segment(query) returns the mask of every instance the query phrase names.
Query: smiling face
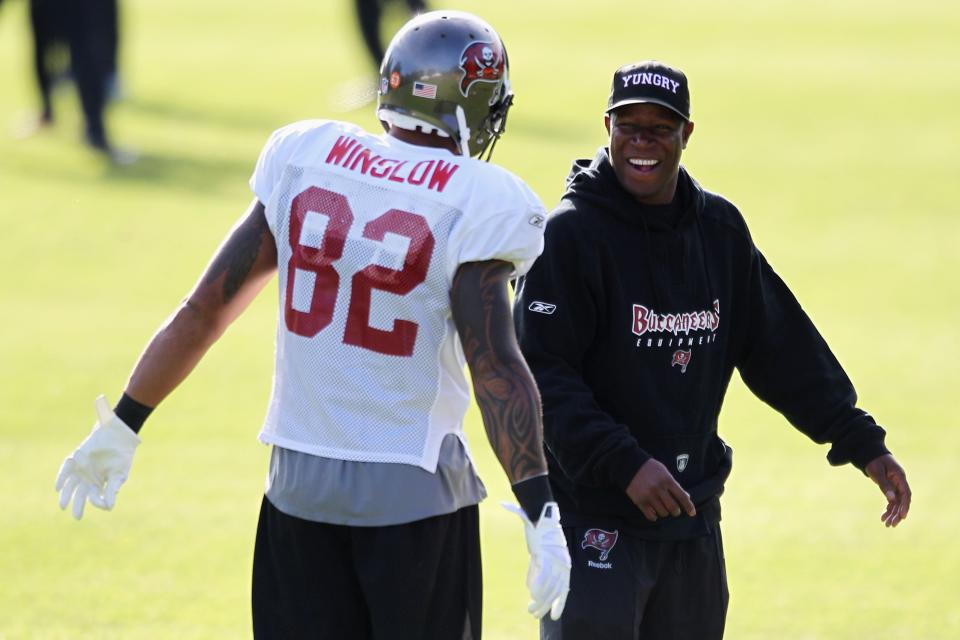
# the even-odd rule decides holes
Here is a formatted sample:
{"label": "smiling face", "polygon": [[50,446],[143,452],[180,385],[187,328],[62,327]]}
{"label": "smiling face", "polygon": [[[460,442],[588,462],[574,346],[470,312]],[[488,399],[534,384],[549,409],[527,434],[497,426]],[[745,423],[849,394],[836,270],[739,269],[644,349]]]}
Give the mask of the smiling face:
{"label": "smiling face", "polygon": [[609,134],[610,161],[621,185],[641,204],[667,204],[672,200],[676,187],[681,155],[694,128],[693,122],[686,121],[671,110],[657,104],[641,103],[620,106],[605,117],[605,125]]}

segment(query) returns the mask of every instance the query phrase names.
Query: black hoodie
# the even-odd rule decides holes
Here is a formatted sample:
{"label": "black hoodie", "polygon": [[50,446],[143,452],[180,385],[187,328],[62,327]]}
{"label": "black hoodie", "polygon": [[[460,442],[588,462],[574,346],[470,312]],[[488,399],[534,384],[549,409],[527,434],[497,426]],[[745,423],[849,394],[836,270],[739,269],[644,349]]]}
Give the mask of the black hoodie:
{"label": "black hoodie", "polygon": [[[754,245],[742,215],[729,201],[700,187],[681,166],[673,207],[643,207],[619,183],[603,148],[592,161],[577,161],[568,180],[568,190],[547,222],[545,251],[518,286],[514,316],[521,348],[537,380],[543,401],[545,442],[551,481],[566,525],[589,524],[602,517],[634,527],[637,535],[666,540],[703,535],[720,517],[719,498],[732,461],[730,448],[717,436],[717,421],[734,367],[750,389],[815,442],[832,444],[827,460],[836,465],[850,462],[862,470],[874,457],[886,453],[883,430],[856,403],[855,389],[833,354],[791,292]],[[624,492],[640,466],[652,456],[665,465],[696,502],[698,514],[648,522]]]}

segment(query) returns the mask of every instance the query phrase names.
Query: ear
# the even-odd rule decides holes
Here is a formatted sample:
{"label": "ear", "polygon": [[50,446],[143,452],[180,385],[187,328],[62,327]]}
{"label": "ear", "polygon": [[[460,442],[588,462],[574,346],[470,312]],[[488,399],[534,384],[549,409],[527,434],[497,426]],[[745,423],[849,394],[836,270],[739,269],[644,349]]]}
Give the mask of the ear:
{"label": "ear", "polygon": [[610,134],[611,122],[611,118],[609,114],[605,114],[604,119],[604,124],[608,135]]}
{"label": "ear", "polygon": [[686,121],[683,126],[682,139],[682,148],[685,149],[694,129],[694,122],[690,121]]}

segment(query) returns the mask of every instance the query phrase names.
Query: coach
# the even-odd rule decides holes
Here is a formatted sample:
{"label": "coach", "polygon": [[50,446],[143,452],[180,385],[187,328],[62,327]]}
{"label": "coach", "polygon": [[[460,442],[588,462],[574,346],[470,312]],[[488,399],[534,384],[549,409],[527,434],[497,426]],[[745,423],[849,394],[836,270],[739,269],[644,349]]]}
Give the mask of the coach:
{"label": "coach", "polygon": [[541,620],[542,639],[711,639],[723,636],[728,597],[720,528],[720,496],[732,462],[732,451],[717,434],[718,416],[734,367],[754,394],[782,413],[794,426],[816,442],[832,444],[827,457],[832,465],[853,464],[877,483],[888,501],[882,522],[895,527],[908,513],[911,493],[903,470],[884,445],[885,431],[857,405],[853,385],[811,321],[754,244],[741,213],[727,200],[702,188],[679,163],[693,130],[687,80],[680,70],[652,61],[623,66],[615,72],[604,121],[610,141],[592,160],[575,161],[563,199],[548,221],[543,255],[519,285],[514,315],[522,350],[541,389],[549,475],[573,561],[570,595],[561,621]]}

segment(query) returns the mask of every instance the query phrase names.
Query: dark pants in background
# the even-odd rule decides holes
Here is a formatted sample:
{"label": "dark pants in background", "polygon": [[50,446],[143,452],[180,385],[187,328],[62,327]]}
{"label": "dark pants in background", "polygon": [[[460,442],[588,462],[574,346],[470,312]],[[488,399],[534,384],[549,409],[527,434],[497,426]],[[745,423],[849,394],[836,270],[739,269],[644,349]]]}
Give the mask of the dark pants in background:
{"label": "dark pants in background", "polygon": [[[585,527],[563,527],[572,557],[571,588],[561,620],[552,622],[547,615],[541,622],[541,640],[719,640],[723,637],[728,600],[728,592],[721,535],[718,524],[710,535],[689,540],[667,541],[651,541],[630,536],[629,532]],[[607,544],[598,544],[598,531],[603,531]]]}
{"label": "dark pants in background", "polygon": [[118,36],[118,19],[117,0],[65,0],[69,28],[69,41],[72,72],[77,86],[86,124],[86,138],[88,143],[97,148],[106,150],[109,146],[104,121],[104,113],[111,81],[116,71]]}
{"label": "dark pants in background", "polygon": [[[119,32],[118,0],[30,0],[30,19],[34,42],[34,70],[41,101],[41,119],[49,123],[53,118],[51,91],[57,75],[66,75],[68,70],[76,85],[84,117],[86,142],[103,151],[109,148],[105,124],[105,112],[111,84],[116,76]],[[69,64],[65,63],[68,50]]]}
{"label": "dark pants in background", "polygon": [[29,6],[30,25],[33,38],[33,69],[41,104],[41,119],[45,124],[53,121],[53,113],[51,95],[56,75],[65,75],[70,71],[67,50],[67,25],[64,0],[31,0]]}
{"label": "dark pants in background", "polygon": [[[384,4],[389,0],[355,0],[355,8],[363,41],[372,60],[375,68],[379,68],[385,53],[381,40],[381,34],[380,29]],[[425,11],[427,7],[425,0],[405,0],[406,5],[411,14],[415,14]]]}

